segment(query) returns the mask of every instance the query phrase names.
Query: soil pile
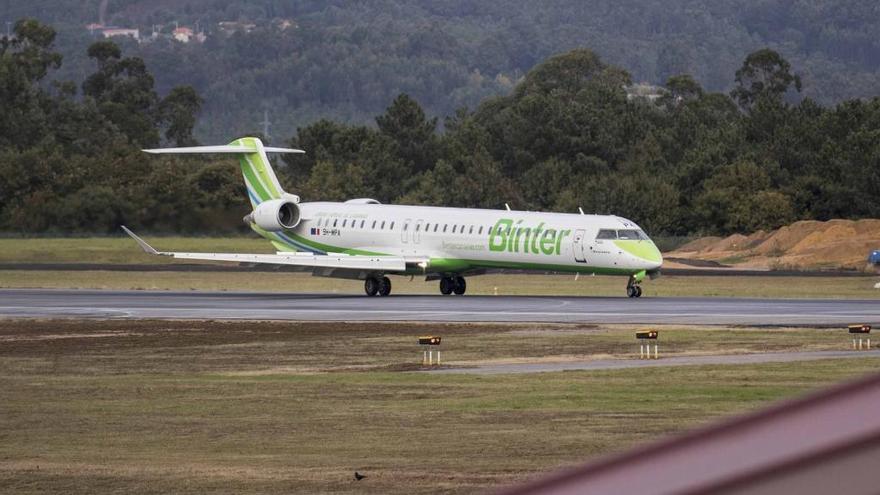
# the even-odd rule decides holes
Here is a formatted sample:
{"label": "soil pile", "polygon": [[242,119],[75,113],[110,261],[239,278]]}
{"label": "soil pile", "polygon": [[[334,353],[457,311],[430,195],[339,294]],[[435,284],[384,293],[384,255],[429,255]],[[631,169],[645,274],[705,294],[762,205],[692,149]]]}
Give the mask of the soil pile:
{"label": "soil pile", "polygon": [[758,231],[748,236],[735,234],[725,238],[709,237],[698,239],[664,255],[668,258],[691,260],[710,261],[740,268],[790,270],[868,270],[867,258],[871,251],[880,248],[880,219],[860,220],[801,221],[770,232]]}

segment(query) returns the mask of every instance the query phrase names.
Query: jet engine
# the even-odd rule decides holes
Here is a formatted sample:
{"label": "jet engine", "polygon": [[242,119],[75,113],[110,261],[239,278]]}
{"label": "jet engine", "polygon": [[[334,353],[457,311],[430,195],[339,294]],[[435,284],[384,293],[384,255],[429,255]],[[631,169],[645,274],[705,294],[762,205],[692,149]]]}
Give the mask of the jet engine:
{"label": "jet engine", "polygon": [[300,209],[297,204],[290,200],[284,199],[276,199],[260,203],[253,212],[243,219],[247,224],[253,223],[265,230],[272,232],[295,228],[299,223],[301,219],[301,214]]}

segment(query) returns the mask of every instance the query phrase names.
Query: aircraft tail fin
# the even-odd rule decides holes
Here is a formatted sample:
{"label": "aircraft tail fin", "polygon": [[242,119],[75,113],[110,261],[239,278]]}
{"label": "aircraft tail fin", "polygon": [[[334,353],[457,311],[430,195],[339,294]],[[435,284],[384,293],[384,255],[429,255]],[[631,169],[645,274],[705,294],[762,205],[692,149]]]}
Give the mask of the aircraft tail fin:
{"label": "aircraft tail fin", "polygon": [[299,198],[284,191],[279,182],[270,164],[267,156],[267,152],[282,153],[306,153],[302,150],[285,148],[265,147],[259,138],[245,137],[236,140],[227,145],[215,146],[202,146],[174,148],[146,149],[142,151],[153,154],[237,154],[249,197],[253,207],[272,199],[290,198],[297,202]]}

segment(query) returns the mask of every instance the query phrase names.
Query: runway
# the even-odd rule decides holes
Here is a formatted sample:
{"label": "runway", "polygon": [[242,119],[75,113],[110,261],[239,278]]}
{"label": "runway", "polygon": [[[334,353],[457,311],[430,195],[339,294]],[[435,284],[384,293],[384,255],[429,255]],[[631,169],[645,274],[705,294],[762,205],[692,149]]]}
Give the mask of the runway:
{"label": "runway", "polygon": [[395,295],[386,298],[336,294],[133,291],[0,289],[0,317],[87,318],[253,319],[286,320],[365,321],[502,322],[554,322],[587,323],[767,325],[819,326],[855,323],[880,324],[880,300],[862,300],[698,298],[672,298],[648,297],[637,299],[602,297],[469,296]]}

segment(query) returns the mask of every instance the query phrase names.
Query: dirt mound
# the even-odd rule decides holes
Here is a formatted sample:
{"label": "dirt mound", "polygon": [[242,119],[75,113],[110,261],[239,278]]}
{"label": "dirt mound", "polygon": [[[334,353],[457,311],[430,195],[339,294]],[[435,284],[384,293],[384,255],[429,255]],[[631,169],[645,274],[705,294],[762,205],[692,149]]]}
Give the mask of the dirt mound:
{"label": "dirt mound", "polygon": [[666,255],[668,257],[718,262],[743,268],[788,269],[802,270],[819,269],[866,269],[866,259],[871,250],[880,248],[880,219],[861,220],[800,221],[770,232],[758,231],[748,236],[735,234],[725,238],[709,237],[698,239]]}

